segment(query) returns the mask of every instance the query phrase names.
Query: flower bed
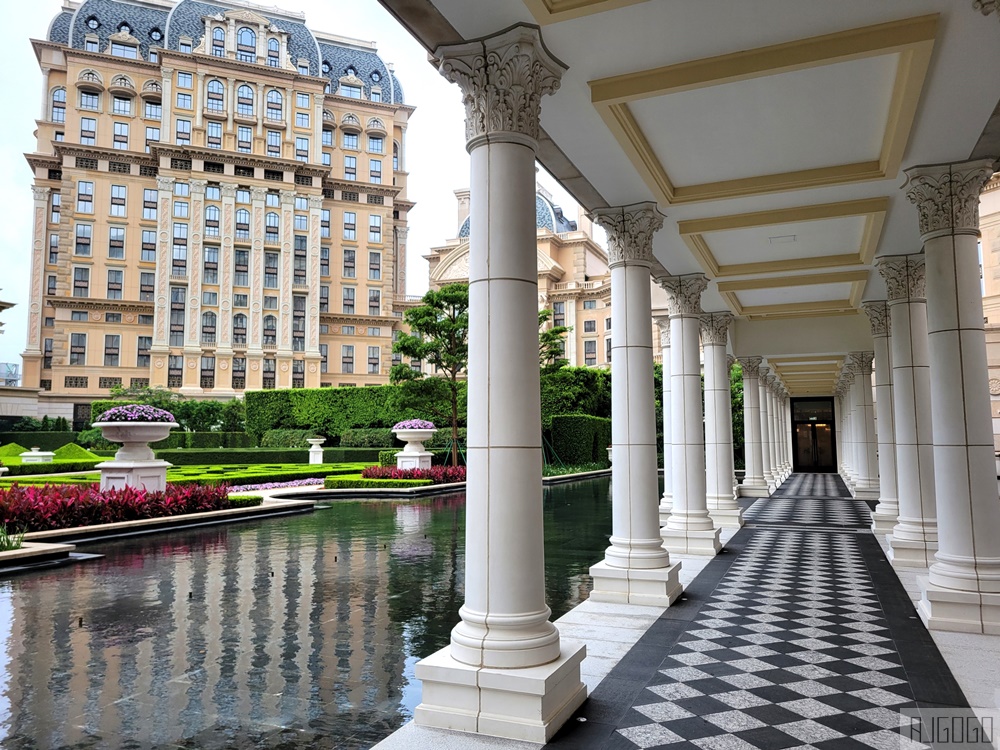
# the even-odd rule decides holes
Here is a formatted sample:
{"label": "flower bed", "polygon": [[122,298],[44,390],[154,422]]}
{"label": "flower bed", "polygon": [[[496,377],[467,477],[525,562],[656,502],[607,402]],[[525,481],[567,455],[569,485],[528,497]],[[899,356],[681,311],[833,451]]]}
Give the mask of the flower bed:
{"label": "flower bed", "polygon": [[261,498],[234,501],[228,497],[228,487],[195,485],[188,487],[168,486],[166,492],[155,492],[129,487],[119,490],[101,491],[92,486],[66,485],[16,486],[0,491],[0,523],[8,529],[32,532],[172,516],[258,505]]}
{"label": "flower bed", "polygon": [[109,409],[98,416],[94,423],[111,422],[141,422],[164,423],[175,423],[174,415],[167,411],[156,407],[140,404],[127,404]]}
{"label": "flower bed", "polygon": [[360,476],[365,479],[400,480],[430,480],[431,484],[444,484],[462,482],[466,481],[466,468],[462,466],[455,467],[451,466],[434,466],[424,469],[400,469],[393,467],[374,466],[364,469]]}
{"label": "flower bed", "polygon": [[297,480],[280,482],[273,482],[235,486],[229,488],[229,492],[241,492],[307,486],[312,486],[321,485],[325,482],[323,478],[309,478]]}

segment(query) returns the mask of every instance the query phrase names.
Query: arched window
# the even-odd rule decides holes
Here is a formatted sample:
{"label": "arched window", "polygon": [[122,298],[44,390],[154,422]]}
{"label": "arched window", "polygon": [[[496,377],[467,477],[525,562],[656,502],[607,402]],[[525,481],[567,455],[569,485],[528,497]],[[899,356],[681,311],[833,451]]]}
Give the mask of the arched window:
{"label": "arched window", "polygon": [[237,58],[242,61],[249,62],[256,62],[256,33],[248,27],[241,27],[237,33]]}
{"label": "arched window", "polygon": [[263,345],[276,345],[277,331],[277,318],[273,315],[268,315],[263,318]]}
{"label": "arched window", "polygon": [[224,86],[221,81],[212,78],[207,85],[207,90],[206,105],[209,110],[216,111],[220,111],[224,110]]}
{"label": "arched window", "polygon": [[399,160],[399,144],[395,142],[393,144],[393,171],[399,171],[400,167]]}
{"label": "arched window", "polygon": [[246,344],[247,326],[247,316],[242,313],[238,313],[233,316],[233,344]]}
{"label": "arched window", "polygon": [[269,38],[267,45],[267,64],[272,67],[280,67],[280,44],[277,38]]}
{"label": "arched window", "polygon": [[276,89],[272,89],[267,94],[267,110],[266,115],[268,119],[279,120],[283,119],[283,98],[280,92]]}
{"label": "arched window", "polygon": [[205,236],[209,236],[216,237],[220,235],[220,211],[218,207],[214,206],[208,206],[205,210]]}
{"label": "arched window", "polygon": [[221,27],[216,27],[212,33],[212,55],[221,57],[225,57],[225,36],[226,38],[225,30]]}
{"label": "arched window", "polygon": [[205,312],[202,316],[202,326],[201,339],[202,343],[215,343],[216,339],[216,329],[217,317],[214,312]]}
{"label": "arched window", "polygon": [[237,240],[241,239],[246,240],[250,239],[250,212],[245,209],[238,209],[235,214],[236,227],[235,236]]}
{"label": "arched window", "polygon": [[280,222],[279,215],[274,212],[268,212],[265,217],[265,242],[270,243],[279,243]]}
{"label": "arched window", "polygon": [[50,118],[52,122],[61,123],[65,123],[66,101],[67,94],[65,88],[57,88],[52,92],[51,103],[51,113]]}
{"label": "arched window", "polygon": [[250,117],[254,117],[254,93],[252,88],[245,84],[238,87],[237,92],[237,113],[239,116]]}

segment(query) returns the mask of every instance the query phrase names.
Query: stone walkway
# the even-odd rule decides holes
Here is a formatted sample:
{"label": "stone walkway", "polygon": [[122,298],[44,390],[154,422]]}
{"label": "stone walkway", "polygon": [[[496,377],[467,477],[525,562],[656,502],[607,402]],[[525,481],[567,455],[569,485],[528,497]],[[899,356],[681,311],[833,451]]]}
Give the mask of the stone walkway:
{"label": "stone walkway", "polygon": [[916,617],[906,593],[871,532],[868,504],[851,498],[840,479],[833,475],[793,475],[772,498],[753,500],[746,513],[747,524],[687,588],[685,599],[668,608],[597,688],[576,718],[548,746],[579,749],[657,748],[715,750],[751,750],[803,748],[826,750],[924,748],[909,729],[902,729],[901,715],[930,707],[968,708],[968,703],[926,629]]}

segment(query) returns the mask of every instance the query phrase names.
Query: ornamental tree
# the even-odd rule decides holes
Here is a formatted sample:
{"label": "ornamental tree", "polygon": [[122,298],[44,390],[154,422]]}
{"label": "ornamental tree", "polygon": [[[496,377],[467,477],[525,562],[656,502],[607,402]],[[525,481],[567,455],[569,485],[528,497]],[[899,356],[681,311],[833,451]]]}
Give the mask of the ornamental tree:
{"label": "ornamental tree", "polygon": [[555,371],[567,365],[568,361],[564,355],[566,335],[574,329],[570,326],[554,325],[550,327],[546,327],[553,314],[552,310],[544,309],[539,311],[538,317],[539,333],[539,362],[543,374]]}
{"label": "ornamental tree", "polygon": [[423,304],[405,311],[404,319],[410,329],[410,333],[402,333],[393,347],[393,352],[408,358],[422,361],[432,366],[436,375],[428,378],[404,364],[395,365],[389,374],[391,382],[402,385],[401,400],[406,405],[428,413],[439,422],[446,421],[451,425],[451,465],[458,466],[458,432],[460,395],[464,389],[459,378],[468,365],[469,293],[468,284],[449,284],[438,290],[427,291],[422,300]]}

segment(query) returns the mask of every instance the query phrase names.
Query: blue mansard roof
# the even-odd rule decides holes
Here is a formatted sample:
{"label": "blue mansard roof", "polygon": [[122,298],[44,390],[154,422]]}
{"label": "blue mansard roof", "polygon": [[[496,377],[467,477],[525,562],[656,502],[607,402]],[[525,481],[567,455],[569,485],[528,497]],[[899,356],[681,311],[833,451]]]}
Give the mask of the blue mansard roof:
{"label": "blue mansard roof", "polygon": [[[537,192],[535,196],[536,214],[536,229],[544,229],[556,233],[575,231],[577,227],[576,222],[569,221],[563,215],[562,209]],[[459,238],[469,238],[471,217],[467,217],[459,230]]]}

